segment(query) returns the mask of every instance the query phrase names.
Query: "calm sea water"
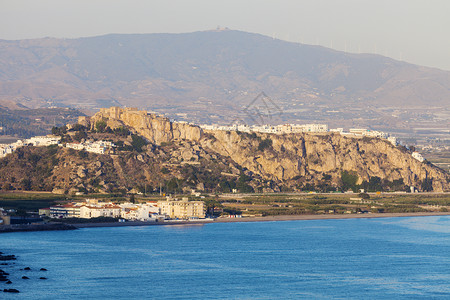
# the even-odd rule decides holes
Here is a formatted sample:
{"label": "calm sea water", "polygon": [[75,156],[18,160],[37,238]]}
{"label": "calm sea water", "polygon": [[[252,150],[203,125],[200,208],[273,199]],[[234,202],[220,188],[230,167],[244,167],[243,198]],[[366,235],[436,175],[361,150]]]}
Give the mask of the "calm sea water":
{"label": "calm sea water", "polygon": [[[10,272],[13,284],[8,286],[0,282],[0,288],[17,288],[22,292],[16,295],[0,293],[0,299],[201,299],[315,299],[326,298],[383,299],[450,298],[450,217],[417,217],[412,218],[355,219],[246,223],[221,223],[198,226],[167,226],[94,228],[60,232],[9,233],[0,235],[0,251],[18,255],[19,259],[14,266],[0,267]],[[33,271],[19,271],[28,265]],[[48,272],[38,272],[41,267],[47,268]],[[31,280],[19,279],[26,274]],[[49,280],[39,280],[39,276],[45,276]]]}

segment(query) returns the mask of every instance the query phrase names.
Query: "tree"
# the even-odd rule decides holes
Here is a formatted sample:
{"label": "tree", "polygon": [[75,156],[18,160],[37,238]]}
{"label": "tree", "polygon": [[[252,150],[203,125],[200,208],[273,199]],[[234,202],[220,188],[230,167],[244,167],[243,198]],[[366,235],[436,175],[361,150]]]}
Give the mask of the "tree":
{"label": "tree", "polygon": [[23,190],[27,191],[31,190],[31,180],[27,178],[25,178],[21,180],[20,185]]}
{"label": "tree", "polygon": [[370,195],[366,193],[359,193],[358,196],[363,199],[366,200],[370,199]]}
{"label": "tree", "polygon": [[12,187],[10,183],[9,182],[5,182],[2,187],[2,189],[8,191],[8,190],[12,190]]}
{"label": "tree", "polygon": [[432,179],[431,178],[427,178],[423,180],[421,186],[421,190],[425,192],[429,192],[433,190],[432,181]]}
{"label": "tree", "polygon": [[96,122],[95,127],[97,132],[104,132],[105,128],[106,130],[107,124],[105,120],[100,120]]}
{"label": "tree", "polygon": [[133,148],[138,152],[143,152],[142,147],[148,144],[146,140],[142,137],[137,135],[132,135],[132,143],[131,143]]}
{"label": "tree", "polygon": [[86,139],[87,137],[87,133],[84,131],[77,131],[75,135],[73,136],[73,140],[80,142],[81,142],[82,139]]}
{"label": "tree", "polygon": [[341,176],[342,186],[343,191],[347,191],[347,190],[351,189],[355,192],[357,188],[356,183],[358,179],[358,174],[357,176],[356,172],[350,171],[345,171],[345,170],[341,172]]}
{"label": "tree", "polygon": [[258,148],[259,151],[265,151],[263,150],[267,149],[271,148],[273,143],[271,139],[269,138],[267,138],[263,140],[259,143]]}

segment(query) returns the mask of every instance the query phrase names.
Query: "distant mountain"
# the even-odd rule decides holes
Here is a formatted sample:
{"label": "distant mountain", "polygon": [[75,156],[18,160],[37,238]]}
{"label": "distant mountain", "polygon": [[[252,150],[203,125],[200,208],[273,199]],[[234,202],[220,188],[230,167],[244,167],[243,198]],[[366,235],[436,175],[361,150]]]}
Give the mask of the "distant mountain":
{"label": "distant mountain", "polygon": [[[136,106],[199,122],[229,121],[237,117],[249,120],[245,107],[259,94],[264,91],[270,98],[274,106],[286,114],[276,122],[306,120],[315,110],[296,109],[302,105],[313,105],[324,108],[322,115],[325,119],[327,111],[336,111],[340,108],[360,107],[363,111],[369,107],[376,112],[375,117],[358,112],[351,116],[363,119],[380,118],[384,108],[437,107],[447,107],[450,99],[450,72],[417,66],[376,55],[362,54],[350,54],[321,47],[287,42],[257,34],[228,30],[220,30],[178,34],[138,34],[121,35],[117,34],[77,39],[56,39],[52,38],[12,41],[0,40],[0,99],[13,100],[31,108],[54,106],[65,106],[77,108],[95,108],[112,106]],[[346,108],[337,119],[348,120]],[[390,123],[383,119],[386,126]]]}

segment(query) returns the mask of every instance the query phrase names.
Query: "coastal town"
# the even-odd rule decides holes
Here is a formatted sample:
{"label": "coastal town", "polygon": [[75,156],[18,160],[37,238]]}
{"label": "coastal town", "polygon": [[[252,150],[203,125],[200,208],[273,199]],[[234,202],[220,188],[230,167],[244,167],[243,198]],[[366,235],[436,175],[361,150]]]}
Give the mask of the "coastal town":
{"label": "coastal town", "polygon": [[31,218],[16,218],[11,219],[10,213],[16,212],[12,209],[9,213],[0,207],[0,225],[27,224],[33,223],[38,224],[45,220],[62,221],[69,219],[82,219],[82,220],[103,218],[114,219],[120,222],[129,222],[136,221],[149,223],[166,222],[170,220],[191,221],[207,221],[205,211],[206,207],[204,201],[189,201],[189,197],[184,197],[178,199],[168,195],[165,200],[151,201],[147,201],[138,203],[126,202],[116,203],[109,201],[99,201],[99,199],[85,199],[81,201],[75,201],[39,209],[38,216]]}

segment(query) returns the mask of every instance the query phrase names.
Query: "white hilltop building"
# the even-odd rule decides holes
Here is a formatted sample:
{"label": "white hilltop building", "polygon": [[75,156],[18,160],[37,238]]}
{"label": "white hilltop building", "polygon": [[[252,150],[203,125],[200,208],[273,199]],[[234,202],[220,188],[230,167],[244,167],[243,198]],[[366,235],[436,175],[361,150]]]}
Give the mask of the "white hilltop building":
{"label": "white hilltop building", "polygon": [[52,135],[49,135],[45,136],[38,136],[23,140],[19,140],[13,143],[9,144],[0,144],[0,158],[12,153],[19,148],[22,147],[29,145],[38,146],[42,146],[59,145],[60,143],[61,137]]}
{"label": "white hilltop building", "polygon": [[235,124],[230,126],[206,125],[200,125],[201,128],[207,130],[237,131],[251,133],[251,132],[266,133],[278,134],[293,133],[308,133],[328,132],[328,125],[324,124],[287,124],[279,125],[275,126],[267,124],[263,125],[251,125],[253,126]]}
{"label": "white hilltop building", "polygon": [[340,134],[344,136],[363,137],[365,136],[370,137],[374,137],[388,140],[393,146],[397,146],[398,142],[396,137],[391,136],[387,133],[381,131],[371,130],[364,128],[353,128],[349,129],[349,132],[345,132],[343,128],[329,129],[328,124],[286,124],[274,126],[270,125],[251,125],[253,126],[235,124],[230,126],[208,125],[199,125],[202,129],[209,130],[237,131],[250,133],[252,132],[265,133],[278,134],[301,133],[320,133],[331,132]]}
{"label": "white hilltop building", "polygon": [[70,148],[77,150],[84,150],[88,152],[100,154],[105,154],[108,149],[112,149],[116,146],[111,142],[107,141],[87,141],[83,143],[66,143],[65,147]]}
{"label": "white hilltop building", "polygon": [[358,136],[363,136],[376,137],[380,138],[387,139],[389,135],[386,133],[380,131],[376,131],[367,129],[355,128],[351,128],[350,130],[349,128],[349,133]]}
{"label": "white hilltop building", "polygon": [[60,143],[61,138],[60,136],[48,135],[46,136],[38,136],[32,137],[23,141],[23,144],[28,145],[28,144],[32,144],[34,146],[48,146],[58,144]]}
{"label": "white hilltop building", "polygon": [[423,156],[418,152],[416,152],[418,151],[414,152],[411,154],[413,158],[414,158],[420,162],[423,162],[425,160]]}

